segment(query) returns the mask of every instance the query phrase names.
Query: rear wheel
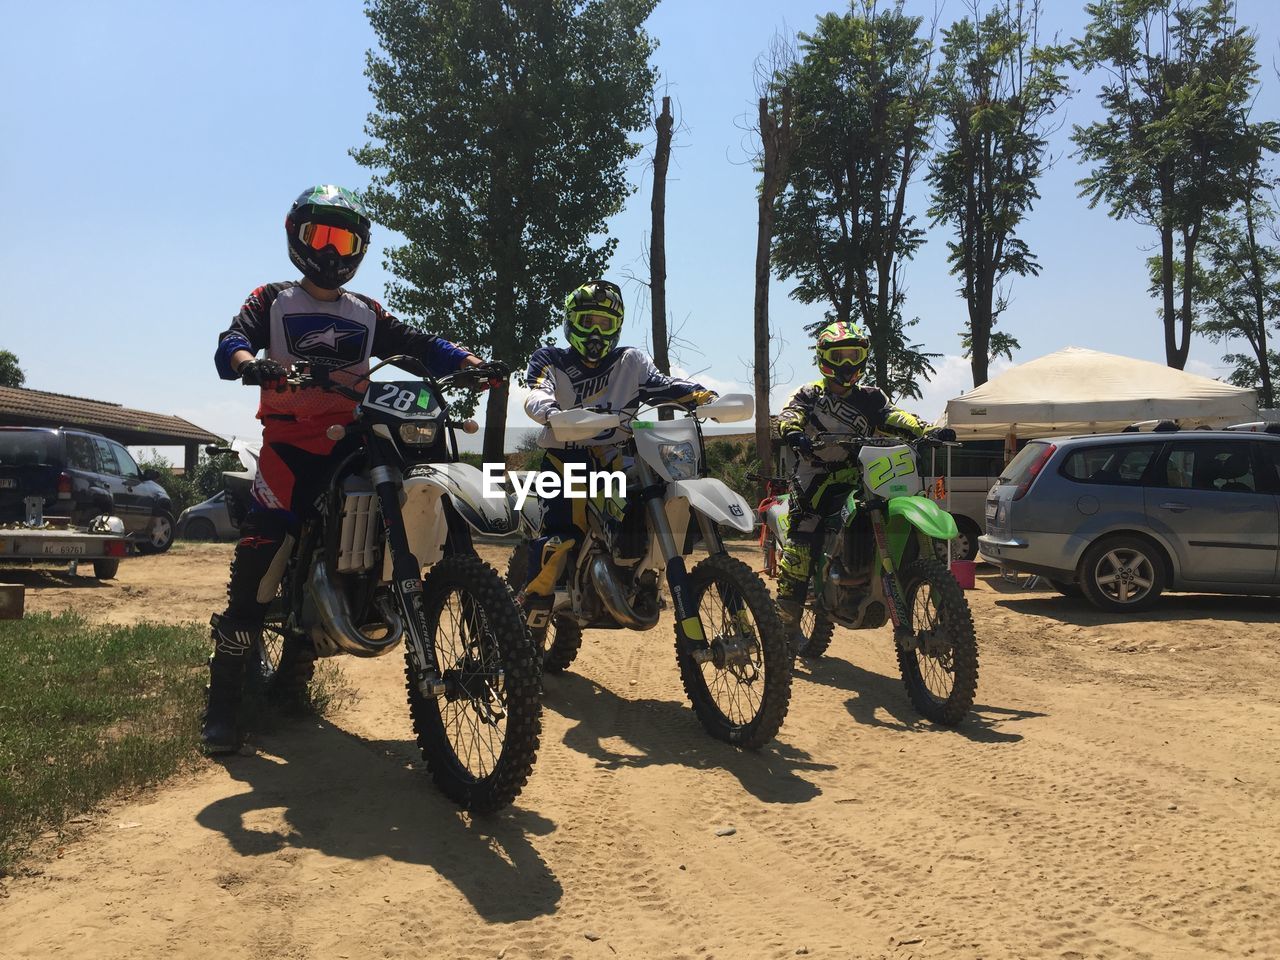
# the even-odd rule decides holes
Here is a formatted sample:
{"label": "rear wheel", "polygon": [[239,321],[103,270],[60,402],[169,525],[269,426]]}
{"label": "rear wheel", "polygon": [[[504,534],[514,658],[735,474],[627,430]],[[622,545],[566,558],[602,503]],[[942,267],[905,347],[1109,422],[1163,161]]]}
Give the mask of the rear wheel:
{"label": "rear wheel", "polygon": [[942,564],[931,558],[920,558],[902,568],[901,579],[915,649],[905,649],[898,643],[896,655],[911,704],[926,719],[948,726],[956,726],[972,708],[978,677],[978,651],[971,611],[961,588]]}
{"label": "rear wheel", "polygon": [[[570,667],[578,655],[583,639],[582,626],[564,616],[552,616],[546,628],[538,631],[532,638],[535,646],[540,650],[542,667],[546,672],[561,673]],[[522,541],[514,550],[508,562],[506,581],[513,593],[518,593],[528,581],[528,541]]]}
{"label": "rear wheel", "polygon": [[199,517],[189,521],[184,529],[184,538],[188,540],[203,541],[208,541],[216,539],[216,530],[214,524],[208,519]]}
{"label": "rear wheel", "polygon": [[172,514],[167,511],[159,510],[152,516],[151,521],[146,529],[145,538],[137,542],[137,546],[140,552],[150,554],[162,553],[168,550],[172,544],[174,537],[174,520]]}
{"label": "rear wheel", "polygon": [[93,561],[93,568],[95,577],[100,580],[106,580],[113,579],[117,576],[120,563],[119,559],[101,559]]}
{"label": "rear wheel", "polygon": [[1097,608],[1110,612],[1142,611],[1152,605],[1163,590],[1165,579],[1163,558],[1152,544],[1138,537],[1121,535],[1101,539],[1086,551],[1081,562],[1079,581],[1084,594]]}
{"label": "rear wheel", "polygon": [[747,565],[722,553],[703,559],[689,575],[690,604],[698,612],[712,656],[704,663],[697,662],[678,631],[676,643],[677,659],[684,688],[701,723],[713,737],[743,748],[758,749],[775,737],[785,718],[791,693],[792,659],[781,620],[762,581]]}
{"label": "rear wheel", "polygon": [[541,729],[541,673],[535,650],[508,588],[492,568],[473,555],[451,555],[432,567],[423,584],[426,638],[432,644],[447,690],[442,697],[424,696],[416,682],[408,653],[406,673],[409,708],[421,753],[438,788],[465,809],[474,812],[490,812],[509,805],[521,791],[535,763]]}
{"label": "rear wheel", "polygon": [[826,653],[832,640],[834,631],[834,623],[826,613],[811,606],[807,606],[802,615],[800,623],[800,630],[805,640],[796,652],[800,656],[806,659],[818,659]]}

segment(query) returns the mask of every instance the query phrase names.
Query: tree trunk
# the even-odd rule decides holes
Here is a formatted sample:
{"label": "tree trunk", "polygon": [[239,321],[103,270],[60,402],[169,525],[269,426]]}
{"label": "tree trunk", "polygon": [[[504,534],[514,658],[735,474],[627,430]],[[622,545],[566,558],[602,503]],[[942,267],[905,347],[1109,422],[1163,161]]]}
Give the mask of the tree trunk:
{"label": "tree trunk", "polygon": [[[665,194],[673,125],[673,119],[670,109],[670,97],[664,96],[661,113],[656,120],[657,141],[655,149],[651,213],[650,284],[654,364],[661,373],[669,376],[670,372],[665,282],[666,278],[665,233]],[[659,411],[659,419],[673,419],[674,411],[668,407]]]}
{"label": "tree trunk", "polygon": [[980,289],[978,303],[972,305],[970,313],[970,328],[971,366],[974,388],[983,385],[989,378],[991,319],[992,307],[991,303],[992,291],[984,284]]}
{"label": "tree trunk", "polygon": [[1262,269],[1259,259],[1251,192],[1245,197],[1246,233],[1250,258],[1250,271],[1252,275],[1251,289],[1253,294],[1257,329],[1257,355],[1261,385],[1259,400],[1263,408],[1270,409],[1274,407],[1274,401],[1266,327],[1266,308],[1264,296]]}
{"label": "tree trunk", "polygon": [[1177,322],[1177,316],[1174,300],[1174,253],[1173,230],[1171,226],[1162,225],[1160,229],[1161,239],[1161,276],[1163,307],[1164,339],[1167,365],[1181,370],[1183,365],[1179,363],[1175,334]]}
{"label": "tree trunk", "polygon": [[758,202],[758,220],[753,319],[753,372],[755,407],[755,434],[756,456],[764,475],[772,473],[772,451],[769,394],[770,381],[769,358],[770,335],[768,298],[770,282],[770,255],[773,225],[773,208],[776,190],[771,189],[777,165],[776,127],[769,113],[767,96],[759,99],[759,128],[763,150],[762,181]]}
{"label": "tree trunk", "polygon": [[[501,463],[505,462],[505,432],[509,391],[509,381],[503,381],[500,386],[489,390],[486,404],[485,425],[482,453],[485,462]],[[511,282],[499,279],[495,301],[495,311],[499,322],[493,326],[494,339],[491,345],[494,357],[513,363],[518,362],[513,355],[512,345],[515,339],[510,335],[515,323],[515,291]]]}

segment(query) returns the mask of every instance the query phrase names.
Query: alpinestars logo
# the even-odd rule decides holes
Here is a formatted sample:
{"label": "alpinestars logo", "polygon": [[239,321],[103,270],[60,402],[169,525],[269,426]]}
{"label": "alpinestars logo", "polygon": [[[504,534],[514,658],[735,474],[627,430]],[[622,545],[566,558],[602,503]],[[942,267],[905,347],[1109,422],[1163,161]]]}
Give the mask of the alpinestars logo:
{"label": "alpinestars logo", "polygon": [[331,315],[293,314],[282,318],[289,353],[318,365],[340,367],[364,360],[367,354],[368,327],[355,321]]}

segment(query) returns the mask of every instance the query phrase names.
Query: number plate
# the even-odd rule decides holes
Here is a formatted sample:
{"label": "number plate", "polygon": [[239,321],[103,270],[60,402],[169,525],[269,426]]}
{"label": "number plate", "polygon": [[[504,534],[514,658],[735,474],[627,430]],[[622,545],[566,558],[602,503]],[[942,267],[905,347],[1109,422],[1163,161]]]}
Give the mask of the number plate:
{"label": "number plate", "polygon": [[47,555],[70,556],[77,556],[86,554],[86,547],[84,543],[66,543],[50,542],[43,545],[43,553]]}
{"label": "number plate", "polygon": [[13,489],[17,487],[17,480],[12,478],[0,478],[0,489]]}

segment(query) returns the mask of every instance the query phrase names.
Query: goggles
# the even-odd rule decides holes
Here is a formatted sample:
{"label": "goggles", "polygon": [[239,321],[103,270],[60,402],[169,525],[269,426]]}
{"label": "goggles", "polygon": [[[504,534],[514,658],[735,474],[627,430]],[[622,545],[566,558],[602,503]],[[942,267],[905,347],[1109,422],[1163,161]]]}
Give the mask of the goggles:
{"label": "goggles", "polygon": [[621,326],[621,321],[618,317],[595,313],[583,313],[575,316],[573,320],[573,326],[585,334],[598,333],[604,336],[610,336],[618,332]]}
{"label": "goggles", "polygon": [[869,352],[866,345],[845,345],[825,348],[821,351],[822,359],[832,366],[842,366],[846,365],[857,366],[866,362]]}
{"label": "goggles", "polygon": [[298,238],[305,244],[318,251],[330,246],[334,247],[339,256],[351,256],[361,251],[362,245],[361,238],[351,230],[341,227],[309,222],[301,225]]}

